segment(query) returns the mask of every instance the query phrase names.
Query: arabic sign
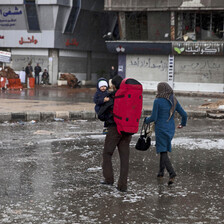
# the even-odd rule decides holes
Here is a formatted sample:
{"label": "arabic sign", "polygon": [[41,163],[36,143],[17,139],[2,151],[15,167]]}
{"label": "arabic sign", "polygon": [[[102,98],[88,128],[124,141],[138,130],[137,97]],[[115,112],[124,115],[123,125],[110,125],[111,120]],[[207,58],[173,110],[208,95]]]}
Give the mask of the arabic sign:
{"label": "arabic sign", "polygon": [[23,14],[22,10],[15,6],[16,7],[1,7],[0,10],[0,27],[11,27],[16,25],[17,19],[16,20],[17,16],[18,16]]}
{"label": "arabic sign", "polygon": [[0,51],[0,62],[2,62],[9,63],[11,60],[11,53],[9,52],[4,51]]}
{"label": "arabic sign", "polygon": [[13,15],[21,15],[22,14],[22,10],[19,10],[16,6],[13,12],[13,9],[12,12],[9,8],[9,10],[4,10],[4,12],[1,8],[0,10],[0,14],[4,16],[5,17],[7,17]]}
{"label": "arabic sign", "polygon": [[68,38],[65,44],[67,47],[70,46],[78,46],[79,44],[75,38],[74,38],[70,41]]}
{"label": "arabic sign", "polygon": [[32,43],[37,44],[38,41],[35,39],[34,40],[34,36],[33,35],[31,39],[29,36],[27,41],[24,41],[23,37],[22,36],[20,40],[19,41],[20,46],[21,45],[25,43]]}
{"label": "arabic sign", "polygon": [[192,42],[176,42],[178,43],[173,43],[173,54],[178,55],[223,55],[223,43],[218,43],[210,42],[212,43],[206,42],[200,42],[196,43]]}

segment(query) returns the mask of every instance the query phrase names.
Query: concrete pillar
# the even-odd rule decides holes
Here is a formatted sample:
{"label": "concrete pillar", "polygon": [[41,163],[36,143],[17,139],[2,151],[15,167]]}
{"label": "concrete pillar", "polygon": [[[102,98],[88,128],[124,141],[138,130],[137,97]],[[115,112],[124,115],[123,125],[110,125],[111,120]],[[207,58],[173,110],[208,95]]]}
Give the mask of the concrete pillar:
{"label": "concrete pillar", "polygon": [[126,54],[118,54],[118,76],[119,74],[122,78],[126,78]]}
{"label": "concrete pillar", "polygon": [[87,53],[87,58],[86,73],[86,80],[89,81],[92,79],[91,71],[92,69],[91,70],[92,58],[92,53],[93,52],[89,51]]}
{"label": "concrete pillar", "polygon": [[120,39],[122,40],[126,40],[126,25],[125,16],[125,12],[119,12],[118,19],[119,17],[119,25]]}
{"label": "concrete pillar", "polygon": [[49,74],[49,80],[51,84],[57,84],[58,74],[58,69],[59,65],[58,67],[59,59],[59,53],[57,49],[49,49],[49,72],[48,70]]}

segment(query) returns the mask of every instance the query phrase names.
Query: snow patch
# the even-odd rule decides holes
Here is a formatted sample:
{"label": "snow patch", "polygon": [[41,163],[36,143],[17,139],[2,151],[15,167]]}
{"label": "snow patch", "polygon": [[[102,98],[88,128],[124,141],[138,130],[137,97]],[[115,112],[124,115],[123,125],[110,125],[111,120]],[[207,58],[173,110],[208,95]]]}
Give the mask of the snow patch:
{"label": "snow patch", "polygon": [[214,140],[205,139],[183,138],[174,138],[172,142],[172,146],[181,147],[191,150],[200,149],[205,149],[209,150],[214,149],[224,149],[223,147],[224,143],[224,139],[212,139]]}
{"label": "snow patch", "polygon": [[102,167],[91,167],[93,168],[88,168],[87,171],[90,172],[96,172],[102,170]]}
{"label": "snow patch", "polygon": [[224,109],[224,105],[219,105],[218,109]]}

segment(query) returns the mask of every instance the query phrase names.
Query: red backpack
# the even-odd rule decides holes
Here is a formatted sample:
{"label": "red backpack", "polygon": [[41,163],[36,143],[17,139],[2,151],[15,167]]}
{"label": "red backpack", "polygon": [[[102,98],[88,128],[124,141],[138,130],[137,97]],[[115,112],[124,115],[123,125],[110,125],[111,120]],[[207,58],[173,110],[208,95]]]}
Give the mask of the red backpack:
{"label": "red backpack", "polygon": [[115,94],[113,111],[114,119],[115,123],[116,121],[117,129],[119,134],[124,133],[129,134],[133,134],[138,132],[139,122],[141,117],[142,109],[142,105],[143,99],[142,94],[143,90],[142,85],[136,80],[131,78],[127,78],[122,80],[120,87]]}

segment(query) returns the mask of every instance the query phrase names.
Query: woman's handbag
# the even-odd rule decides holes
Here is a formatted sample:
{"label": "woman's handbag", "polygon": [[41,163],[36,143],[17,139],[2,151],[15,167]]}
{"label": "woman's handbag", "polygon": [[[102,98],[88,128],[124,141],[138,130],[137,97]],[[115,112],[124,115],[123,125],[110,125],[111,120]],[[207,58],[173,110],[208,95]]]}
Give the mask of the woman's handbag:
{"label": "woman's handbag", "polygon": [[141,129],[141,131],[140,136],[136,144],[135,148],[138,150],[142,151],[146,151],[151,145],[151,138],[149,134],[151,133],[146,131],[148,130],[146,129],[149,129],[149,124],[146,124],[144,121]]}

